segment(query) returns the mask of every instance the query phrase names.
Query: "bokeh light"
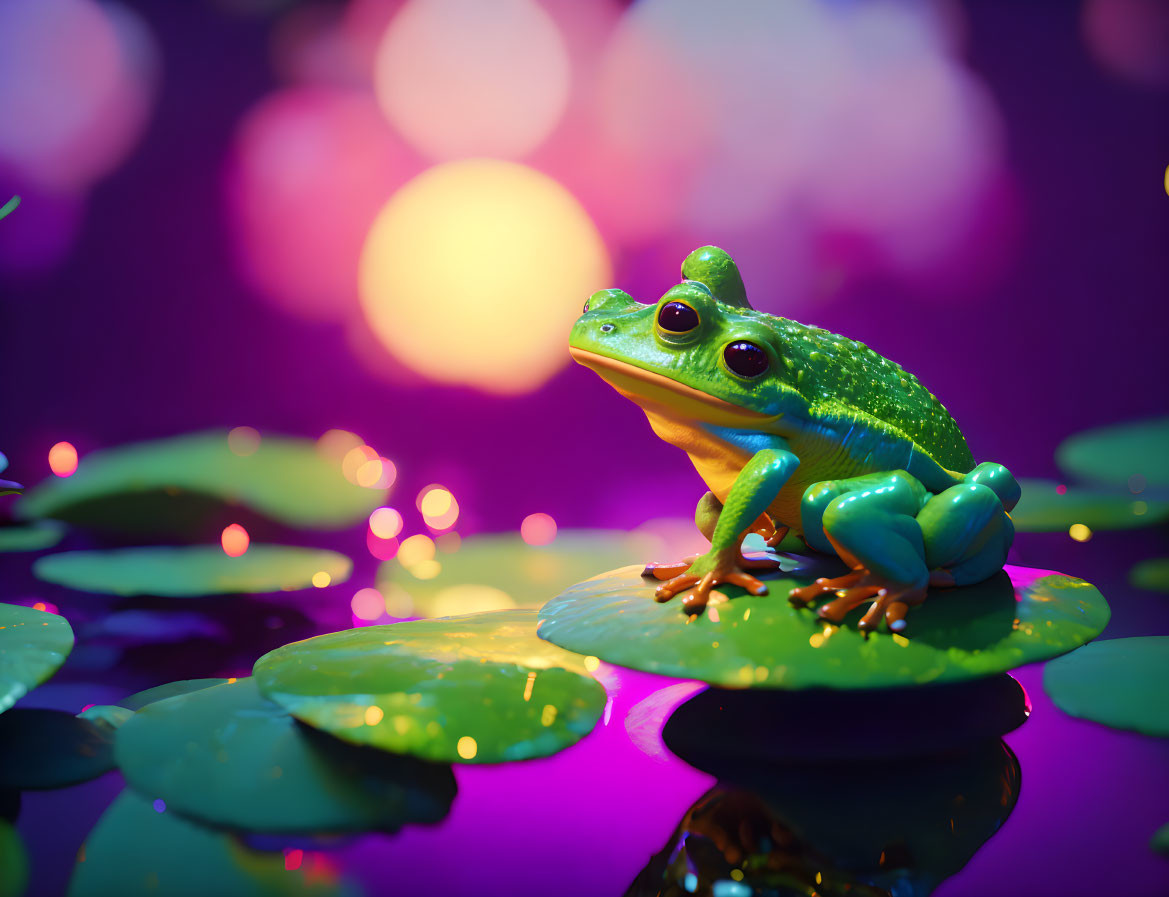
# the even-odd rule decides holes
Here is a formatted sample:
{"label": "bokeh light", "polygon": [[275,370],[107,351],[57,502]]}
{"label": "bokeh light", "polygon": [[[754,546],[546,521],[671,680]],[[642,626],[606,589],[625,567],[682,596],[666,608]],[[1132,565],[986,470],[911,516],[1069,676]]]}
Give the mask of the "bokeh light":
{"label": "bokeh light", "polygon": [[362,254],[359,277],[362,306],[368,323],[387,349],[410,368],[438,382],[470,385],[493,393],[520,393],[534,389],[568,362],[563,340],[585,297],[610,280],[609,262],[598,231],[576,200],[557,182],[525,166],[494,160],[468,160],[434,167],[408,183],[385,206],[371,229]]}
{"label": "bokeh light", "polygon": [[318,438],[316,445],[317,451],[324,457],[338,464],[342,464],[346,456],[350,451],[365,444],[363,440],[354,433],[346,430],[334,428],[328,430]]}
{"label": "bokeh light", "polygon": [[447,530],[454,526],[458,519],[460,509],[456,499],[450,491],[440,486],[427,486],[419,493],[416,504],[425,522],[430,529],[437,531]]}
{"label": "bokeh light", "polygon": [[250,542],[250,537],[247,531],[242,525],[233,523],[225,528],[221,534],[221,543],[223,551],[230,557],[239,557],[247,552]]}
{"label": "bokeh light", "polygon": [[386,612],[386,605],[382,593],[374,588],[369,587],[358,590],[350,601],[352,614],[362,620],[371,621],[378,619]]}
{"label": "bokeh light", "polygon": [[535,546],[546,545],[554,541],[557,531],[557,524],[551,516],[545,513],[534,513],[525,517],[521,523],[520,531],[521,537],[525,543]]}
{"label": "bokeh light", "polygon": [[227,187],[238,239],[234,241],[241,270],[261,294],[293,312],[314,319],[339,320],[357,309],[356,271],[363,240],[384,199],[407,178],[407,154],[391,133],[371,98],[360,92],[320,86],[287,89],[265,98],[246,115],[238,129]]}
{"label": "bokeh light", "polygon": [[317,588],[326,588],[332,583],[332,576],[326,571],[317,571],[311,578],[312,585]]}
{"label": "bokeh light", "polygon": [[409,537],[402,542],[398,554],[398,560],[405,568],[409,569],[425,562],[431,561],[435,558],[436,548],[434,541],[428,536],[424,534],[417,534]]}
{"label": "bokeh light", "polygon": [[395,508],[381,507],[372,512],[369,519],[369,528],[374,535],[380,539],[394,539],[402,530],[404,523],[402,516]]}
{"label": "bokeh light", "polygon": [[261,442],[261,435],[257,429],[247,426],[236,427],[229,431],[227,439],[229,450],[237,456],[248,456],[253,454],[259,449]]}
{"label": "bokeh light", "polygon": [[1089,540],[1093,534],[1091,529],[1085,524],[1076,523],[1070,526],[1068,532],[1070,537],[1077,542],[1085,542]]}
{"label": "bokeh light", "polygon": [[85,0],[6,0],[0,4],[0,34],[5,44],[0,59],[0,161],[14,167],[32,182],[57,189],[76,190],[85,188],[119,164],[141,135],[153,96],[158,58],[152,35],[137,15],[116,3],[99,4]]}
{"label": "bokeh light", "polygon": [[75,448],[71,443],[63,441],[55,444],[50,448],[48,455],[48,461],[50,469],[56,476],[64,478],[71,476],[75,473],[78,467],[78,454]]}
{"label": "bokeh light", "polygon": [[395,15],[378,48],[375,65],[375,86],[379,102],[390,121],[418,148],[435,160],[478,155],[516,159],[538,145],[558,122],[567,103],[570,77],[567,51],[555,22],[535,0],[411,0]]}
{"label": "bokeh light", "polygon": [[1085,42],[1093,57],[1108,71],[1130,82],[1153,87],[1169,87],[1169,4],[1162,0],[1086,0],[1081,7],[1081,26]]}
{"label": "bokeh light", "polygon": [[366,539],[367,549],[371,555],[379,560],[388,560],[396,556],[400,546],[397,537],[381,538],[371,529],[367,529]]}

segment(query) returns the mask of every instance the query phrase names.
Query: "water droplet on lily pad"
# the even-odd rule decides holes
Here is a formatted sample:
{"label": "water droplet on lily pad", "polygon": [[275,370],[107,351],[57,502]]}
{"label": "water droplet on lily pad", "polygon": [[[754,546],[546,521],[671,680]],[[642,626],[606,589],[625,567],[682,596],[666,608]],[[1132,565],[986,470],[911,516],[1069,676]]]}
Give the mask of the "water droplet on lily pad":
{"label": "water droplet on lily pad", "polygon": [[247,509],[264,518],[301,529],[342,529],[362,520],[385,500],[385,490],[363,488],[346,481],[339,465],[320,453],[312,440],[265,435],[255,452],[241,456],[230,449],[227,432],[206,432],[103,449],[89,454],[76,474],[64,480],[53,476],[27,493],[16,508],[22,518],[54,518],[105,531],[141,534],[184,534],[195,531],[227,505]]}
{"label": "water droplet on lily pad", "polygon": [[350,745],[298,723],[285,709],[260,695],[252,679],[244,679],[149,703],[120,729],[117,741],[117,761],[128,782],[144,796],[162,798],[168,808],[211,824],[250,831],[319,833],[367,830],[393,831],[410,822],[436,822],[445,816],[455,795],[455,782],[449,767]]}
{"label": "water droplet on lily pad", "polygon": [[414,615],[429,617],[448,616],[518,607],[537,608],[573,583],[590,576],[599,569],[636,562],[643,556],[645,539],[614,531],[561,530],[552,544],[536,546],[528,544],[516,533],[475,536],[463,539],[457,551],[440,555],[441,569],[435,577],[423,580],[418,578],[397,558],[384,562],[378,570],[378,586],[384,589],[390,583],[405,590],[412,598]]}
{"label": "water droplet on lily pad", "polygon": [[52,547],[60,541],[64,534],[66,527],[59,522],[51,520],[41,520],[26,524],[12,524],[0,525],[0,553],[17,552],[32,552],[44,550]]}
{"label": "water droplet on lily pad", "polygon": [[718,619],[709,613],[689,618],[678,602],[656,603],[652,585],[640,576],[640,567],[626,567],[573,586],[540,610],[539,635],[572,651],[647,672],[701,680],[723,687],[868,689],[962,681],[1000,674],[1017,666],[1066,653],[1098,635],[1110,618],[1107,605],[1097,589],[1082,580],[1014,567],[979,584],[950,589],[931,589],[927,601],[911,610],[904,635],[880,631],[867,636],[855,627],[865,607],[852,612],[839,627],[826,624],[813,610],[792,607],[786,597],[791,588],[807,584],[812,577],[781,572],[762,577],[771,589],[767,596],[751,596],[739,587],[719,586],[731,600],[718,606]]}
{"label": "water droplet on lily pad", "polygon": [[1151,495],[1134,496],[1129,490],[1116,487],[1066,487],[1062,493],[1056,488],[1061,485],[1053,481],[1030,479],[1020,479],[1022,494],[1019,502],[1010,515],[1018,532],[1057,532],[1067,530],[1072,526],[1085,526],[1094,531],[1126,529],[1155,525],[1169,517],[1169,494],[1159,498]]}
{"label": "water droplet on lily pad", "polygon": [[1169,558],[1156,558],[1143,561],[1137,564],[1130,570],[1129,577],[1130,583],[1139,588],[1156,591],[1169,592]]}
{"label": "water droplet on lily pad", "polygon": [[88,836],[83,847],[83,857],[74,868],[68,891],[69,897],[158,897],[163,894],[169,897],[301,897],[355,897],[362,892],[350,882],[336,879],[335,875],[321,875],[312,863],[305,862],[295,871],[287,870],[282,852],[263,852],[250,849],[233,836],[186,820],[178,813],[154,811],[153,800],[126,789],[110,805]]}
{"label": "water droplet on lily pad", "polygon": [[535,610],[511,610],[352,629],[289,644],[265,655],[255,664],[255,679],[262,692],[302,721],[350,742],[445,762],[493,763],[550,755],[576,742],[593,728],[605,705],[604,689],[585,670],[582,658],[537,638]]}
{"label": "water droplet on lily pad", "polygon": [[114,728],[108,724],[78,717],[68,712],[48,709],[16,707],[0,715],[0,788],[29,789],[49,789],[65,787],[92,779],[114,768],[113,748]]}
{"label": "water droplet on lily pad", "polygon": [[65,617],[17,605],[0,604],[0,713],[6,710],[33,688],[48,679],[61,665],[72,650],[74,639],[72,630]]}
{"label": "water droplet on lily pad", "polygon": [[1149,486],[1169,486],[1169,416],[1148,420],[1132,422],[1085,431],[1069,437],[1056,450],[1056,462],[1062,470],[1086,482],[1095,482],[1126,486],[1131,478],[1139,475]]}
{"label": "water droplet on lily pad", "polygon": [[1169,680],[1169,636],[1148,636],[1097,641],[1049,664],[1044,668],[1043,687],[1059,708],[1069,715],[1094,721],[1113,728],[1135,731],[1150,735],[1169,737],[1169,702],[1165,698],[1166,684]]}
{"label": "water droplet on lily pad", "polygon": [[349,559],[333,551],[275,545],[254,545],[241,557],[229,557],[217,546],[198,545],[172,547],[156,546],[98,551],[63,552],[39,558],[33,565],[33,572],[40,579],[81,591],[126,596],[192,597],[216,594],[260,593],[309,588],[316,572],[326,571],[334,583],[348,579],[353,564]]}

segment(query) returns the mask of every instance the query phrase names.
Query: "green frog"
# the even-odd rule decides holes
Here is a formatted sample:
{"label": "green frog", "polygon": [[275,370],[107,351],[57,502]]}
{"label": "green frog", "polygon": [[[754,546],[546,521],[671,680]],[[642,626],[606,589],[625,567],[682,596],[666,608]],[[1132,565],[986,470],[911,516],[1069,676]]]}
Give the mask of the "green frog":
{"label": "green frog", "polygon": [[743,556],[742,543],[748,533],[759,533],[773,549],[790,532],[813,550],[838,556],[851,569],[847,575],[819,579],[788,594],[792,603],[803,607],[830,596],[817,613],[834,624],[867,601],[872,603],[858,623],[862,631],[876,630],[883,618],[892,632],[904,631],[909,608],[925,601],[928,586],[956,586],[982,581],[1001,569],[1015,532],[1009,514],[1021,494],[1016,480],[1002,464],[975,462],[960,429],[943,405],[910,373],[861,343],[822,329],[753,310],[734,260],[722,249],[707,245],[692,252],[682,264],[682,283],[669,289],[655,305],[640,303],[619,289],[602,290],[589,298],[569,337],[572,356],[642,408],[657,436],[686,452],[709,490],[698,502],[694,521],[711,544],[709,551],[673,564],[648,564],[645,575],[661,581],[654,596],[664,602],[680,594],[687,613],[701,613],[708,603],[728,600],[716,587],[730,583],[758,596],[769,592],[758,573],[779,568],[773,552]]}

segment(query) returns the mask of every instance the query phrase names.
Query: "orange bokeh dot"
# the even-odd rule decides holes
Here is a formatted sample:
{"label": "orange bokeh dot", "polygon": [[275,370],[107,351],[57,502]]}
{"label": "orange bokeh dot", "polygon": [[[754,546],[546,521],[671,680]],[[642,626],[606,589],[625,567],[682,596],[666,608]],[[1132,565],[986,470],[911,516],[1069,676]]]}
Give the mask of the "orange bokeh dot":
{"label": "orange bokeh dot", "polygon": [[557,531],[557,525],[555,521],[550,515],[543,513],[533,513],[523,519],[520,529],[521,537],[525,543],[536,546],[549,544],[555,539]]}
{"label": "orange bokeh dot", "polygon": [[48,454],[48,460],[51,471],[59,477],[68,477],[77,471],[78,463],[78,455],[76,449],[71,443],[62,441],[52,446]]}
{"label": "orange bokeh dot", "polygon": [[238,524],[231,524],[222,531],[221,538],[221,544],[224,551],[229,557],[238,557],[243,555],[248,549],[250,542],[250,536],[244,527]]}

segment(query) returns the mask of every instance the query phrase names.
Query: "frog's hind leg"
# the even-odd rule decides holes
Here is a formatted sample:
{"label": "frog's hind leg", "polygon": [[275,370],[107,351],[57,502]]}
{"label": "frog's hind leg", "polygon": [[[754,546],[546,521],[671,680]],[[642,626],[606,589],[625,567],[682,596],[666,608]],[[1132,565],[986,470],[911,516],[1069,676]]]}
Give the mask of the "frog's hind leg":
{"label": "frog's hind leg", "polygon": [[969,476],[963,484],[956,485],[929,499],[916,518],[922,530],[926,563],[933,572],[932,582],[936,585],[964,585],[982,581],[1002,568],[1014,536],[1013,524],[1005,509],[1005,501],[1000,491]]}
{"label": "frog's hind leg", "polygon": [[876,629],[883,617],[894,632],[904,629],[907,608],[924,600],[929,577],[921,528],[915,518],[928,494],[923,485],[903,470],[813,485],[805,497],[802,518],[805,537],[811,546],[835,552],[853,571],[842,577],[817,579],[813,584],[792,590],[789,597],[793,604],[807,605],[832,592],[835,598],[817,609],[821,617],[837,624],[852,610],[867,601],[874,602],[858,625],[863,630]]}
{"label": "frog's hind leg", "polygon": [[[713,493],[708,491],[699,501],[695,513],[695,522],[698,529],[708,541],[713,541],[713,534],[723,505]],[[684,574],[699,556],[693,554],[676,563],[662,564],[654,562],[647,564],[641,575],[665,581]],[[777,528],[766,515],[762,514],[747,531],[762,534],[768,545],[774,547],[787,532],[787,527]],[[779,562],[773,558],[761,557],[742,557],[741,562],[742,569],[771,571],[779,568]]]}

